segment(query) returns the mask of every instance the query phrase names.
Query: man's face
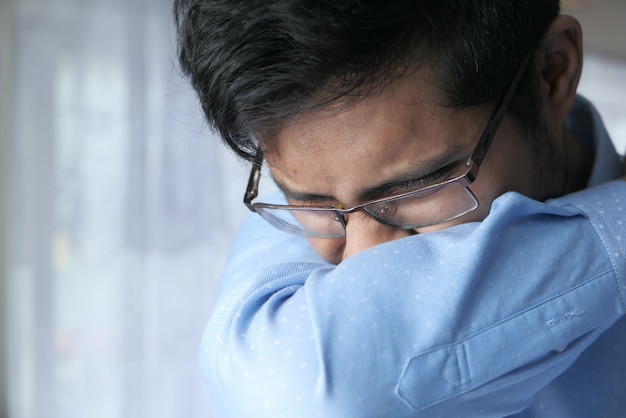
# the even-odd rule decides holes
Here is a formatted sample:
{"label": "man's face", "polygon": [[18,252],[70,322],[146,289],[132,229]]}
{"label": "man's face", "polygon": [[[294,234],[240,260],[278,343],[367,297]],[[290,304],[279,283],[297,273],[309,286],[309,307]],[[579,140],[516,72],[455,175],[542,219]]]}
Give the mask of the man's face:
{"label": "man's face", "polygon": [[[431,84],[419,73],[394,83],[381,93],[342,108],[330,108],[298,116],[286,125],[274,136],[263,143],[269,168],[278,185],[283,189],[290,204],[348,208],[375,199],[389,196],[446,180],[445,176],[433,175],[437,170],[454,162],[463,164],[471,154],[493,110],[490,106],[453,111],[435,104]],[[546,153],[538,156],[508,116],[502,122],[476,180],[470,187],[481,203],[478,209],[450,222],[412,231],[408,231],[381,224],[360,211],[349,215],[344,238],[324,239],[309,239],[312,246],[325,260],[335,263],[375,245],[417,233],[431,232],[461,223],[483,220],[487,215],[493,200],[506,191],[516,191],[540,200],[556,192],[563,183],[562,170],[553,170],[555,163],[553,139],[544,138]]]}

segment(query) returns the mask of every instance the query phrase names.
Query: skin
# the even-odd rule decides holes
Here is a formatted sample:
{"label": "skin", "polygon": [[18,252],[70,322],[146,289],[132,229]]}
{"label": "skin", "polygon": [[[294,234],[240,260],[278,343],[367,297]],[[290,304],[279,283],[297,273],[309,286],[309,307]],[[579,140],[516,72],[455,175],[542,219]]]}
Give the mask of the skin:
{"label": "skin", "polygon": [[[328,205],[348,208],[370,200],[395,194],[407,190],[385,187],[389,183],[412,180],[411,188],[422,187],[419,179],[448,163],[466,160],[471,154],[493,110],[491,106],[483,106],[454,111],[437,106],[428,68],[424,65],[420,71],[397,81],[380,93],[343,108],[337,107],[300,115],[287,123],[277,134],[262,141],[271,174],[293,204]],[[557,196],[583,188],[592,168],[593,153],[563,127],[564,120],[574,102],[582,65],[581,29],[577,21],[569,16],[559,16],[551,25],[537,51],[537,58],[542,74],[542,114],[545,121],[545,132],[540,136],[541,147],[533,147],[509,116],[505,117],[482,165],[477,179],[470,187],[481,203],[478,209],[451,222],[413,231],[408,231],[384,225],[360,212],[349,214],[346,237],[334,239],[309,239],[312,246],[327,262],[338,263],[350,256],[379,244],[418,233],[431,232],[462,223],[482,220],[487,216],[493,199],[508,191],[516,191],[539,200]],[[428,180],[436,183],[445,180],[445,176]]]}

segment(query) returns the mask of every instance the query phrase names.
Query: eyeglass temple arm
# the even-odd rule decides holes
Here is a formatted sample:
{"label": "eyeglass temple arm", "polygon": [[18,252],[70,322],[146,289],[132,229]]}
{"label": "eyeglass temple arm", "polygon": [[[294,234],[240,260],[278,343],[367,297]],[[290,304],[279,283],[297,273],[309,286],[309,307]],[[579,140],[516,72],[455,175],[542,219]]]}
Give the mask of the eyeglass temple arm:
{"label": "eyeglass temple arm", "polygon": [[261,175],[261,168],[263,160],[263,153],[260,147],[259,147],[256,152],[253,162],[253,167],[250,174],[249,178],[248,183],[244,197],[244,202],[247,206],[251,207],[250,202],[258,196],[258,186],[260,181]]}
{"label": "eyeglass temple arm", "polygon": [[477,165],[481,164],[498,129],[501,120],[508,109],[509,104],[517,90],[518,85],[525,72],[529,62],[534,53],[534,48],[531,48],[526,54],[517,71],[505,95],[499,103],[491,117],[487,127],[485,129],[483,138],[477,146],[472,158],[473,162]]}

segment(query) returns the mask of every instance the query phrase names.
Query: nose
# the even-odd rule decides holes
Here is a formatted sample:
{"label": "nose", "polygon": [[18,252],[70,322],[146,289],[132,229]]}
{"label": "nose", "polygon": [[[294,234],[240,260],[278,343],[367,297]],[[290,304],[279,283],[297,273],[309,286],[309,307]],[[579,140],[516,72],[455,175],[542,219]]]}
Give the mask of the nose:
{"label": "nose", "polygon": [[348,215],[348,221],[346,224],[346,231],[345,242],[342,260],[370,248],[383,243],[402,238],[415,234],[415,231],[409,231],[383,224],[374,219],[362,212],[355,212]]}

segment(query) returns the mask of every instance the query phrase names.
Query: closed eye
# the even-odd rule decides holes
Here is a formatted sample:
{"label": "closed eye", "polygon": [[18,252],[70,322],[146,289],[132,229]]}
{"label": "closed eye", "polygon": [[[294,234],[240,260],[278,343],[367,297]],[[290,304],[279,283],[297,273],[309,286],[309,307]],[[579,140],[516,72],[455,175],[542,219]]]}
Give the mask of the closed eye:
{"label": "closed eye", "polygon": [[342,206],[338,203],[334,203],[328,200],[327,198],[322,200],[312,199],[297,199],[291,198],[286,196],[287,203],[291,206],[294,206],[306,208],[310,207],[311,208],[337,209],[338,209]]}
{"label": "closed eye", "polygon": [[294,206],[303,207],[320,208],[337,209],[341,207],[341,204],[331,197],[321,195],[301,193],[296,193],[282,189],[283,193],[289,205]]}
{"label": "closed eye", "polygon": [[393,196],[411,192],[427,187],[434,184],[443,182],[452,178],[458,173],[458,169],[461,161],[457,161],[446,165],[424,176],[417,179],[412,179],[404,181],[393,182],[379,186],[369,191],[368,192],[367,200],[374,200]]}

